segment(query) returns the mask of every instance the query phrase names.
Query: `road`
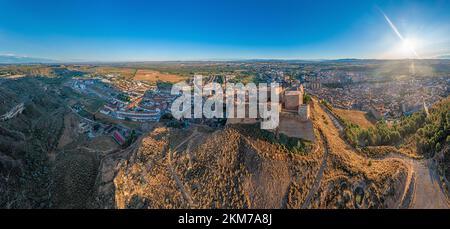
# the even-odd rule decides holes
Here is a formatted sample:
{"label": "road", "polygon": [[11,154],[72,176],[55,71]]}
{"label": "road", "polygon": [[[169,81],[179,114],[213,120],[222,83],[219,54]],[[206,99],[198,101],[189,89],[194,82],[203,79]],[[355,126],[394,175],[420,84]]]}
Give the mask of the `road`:
{"label": "road", "polygon": [[[416,160],[403,155],[395,154],[391,154],[382,159],[385,160],[393,159],[401,161],[409,168],[409,170],[402,197],[399,201],[399,209],[405,200],[411,182],[414,182],[413,194],[411,203],[406,207],[417,209],[446,209],[450,208],[449,202],[440,185],[440,179],[438,175],[431,159],[427,160]],[[344,130],[343,126],[335,116],[327,109],[322,106],[322,109],[327,113],[337,129],[341,132]]]}
{"label": "road", "polygon": [[414,196],[410,208],[419,209],[446,209],[450,208],[446,195],[442,191],[440,184],[439,176],[433,166],[431,160],[427,160],[419,161],[415,160],[411,160],[413,168],[416,175]]}

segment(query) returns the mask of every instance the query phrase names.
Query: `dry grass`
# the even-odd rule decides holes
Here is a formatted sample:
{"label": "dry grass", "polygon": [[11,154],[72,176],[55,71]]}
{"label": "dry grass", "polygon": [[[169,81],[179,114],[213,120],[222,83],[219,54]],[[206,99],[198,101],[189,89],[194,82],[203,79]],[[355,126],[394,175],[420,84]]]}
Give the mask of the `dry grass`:
{"label": "dry grass", "polygon": [[[122,163],[114,180],[115,192],[115,207],[124,208],[293,208],[302,207],[315,182],[319,182],[318,190],[314,192],[309,208],[356,208],[356,202],[361,202],[360,208],[392,208],[397,206],[405,185],[407,170],[401,161],[393,159],[371,159],[357,153],[340,138],[338,131],[316,101],[314,101],[313,114],[318,147],[306,155],[291,154],[268,142],[246,134],[239,128],[230,127],[210,133],[199,133],[174,153],[172,141],[179,145],[191,131],[161,127],[154,130],[143,141],[138,151],[133,154],[130,159]],[[322,179],[319,180],[318,172],[324,156],[324,142],[318,137],[317,128],[322,129],[325,137],[328,141],[329,151]],[[362,187],[365,193],[364,197],[355,195],[355,187]]]}
{"label": "dry grass", "polygon": [[343,119],[347,121],[357,125],[363,128],[369,128],[374,126],[374,124],[372,121],[368,119],[367,114],[366,112],[355,110],[345,110],[336,108],[332,110],[339,116]]}
{"label": "dry grass", "polygon": [[159,81],[165,82],[176,83],[185,80],[186,78],[182,76],[171,74],[162,73],[157,71],[151,70],[138,70],[135,75],[133,80],[146,81],[151,83],[155,83]]}
{"label": "dry grass", "polygon": [[328,140],[330,151],[327,166],[321,186],[310,207],[315,208],[355,208],[354,199],[355,197],[353,192],[355,187],[359,186],[363,187],[366,193],[363,203],[361,207],[366,208],[391,208],[397,206],[397,202],[403,190],[407,172],[407,168],[401,161],[393,159],[379,160],[370,159],[358,153],[341,138],[338,129],[333,125],[331,120],[325,112],[320,107],[317,101],[313,99],[313,114],[315,118],[315,125],[323,130],[324,135]]}
{"label": "dry grass", "polygon": [[58,147],[60,149],[72,142],[75,138],[76,140],[78,136],[77,128],[76,128],[79,122],[79,120],[76,116],[71,113],[68,114],[64,116],[64,129],[61,136],[59,140]]}
{"label": "dry grass", "polygon": [[[185,130],[157,128],[145,139],[136,155],[119,169],[118,176],[114,179],[116,207],[123,208],[217,208],[297,208],[304,200],[307,192],[314,180],[314,175],[318,165],[316,158],[322,155],[321,149],[308,156],[289,155],[270,143],[242,135],[239,131],[233,128],[229,128],[211,133],[204,133],[199,131],[197,136],[169,156],[170,141],[179,141],[184,134]],[[176,184],[176,179],[171,172],[171,168],[179,179],[183,188]]]}

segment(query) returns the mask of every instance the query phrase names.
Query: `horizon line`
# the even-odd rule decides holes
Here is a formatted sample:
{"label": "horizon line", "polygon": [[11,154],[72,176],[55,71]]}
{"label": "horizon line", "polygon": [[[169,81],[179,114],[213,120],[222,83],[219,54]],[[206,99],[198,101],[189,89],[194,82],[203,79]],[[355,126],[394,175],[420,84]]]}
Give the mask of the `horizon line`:
{"label": "horizon line", "polygon": [[2,54],[0,52],[0,57],[6,57],[19,58],[18,61],[20,61],[20,58],[25,58],[36,59],[34,60],[26,61],[14,63],[14,62],[0,62],[0,64],[78,64],[99,63],[103,64],[132,63],[171,62],[223,62],[246,61],[301,61],[312,62],[335,61],[351,60],[370,61],[370,60],[377,61],[382,61],[409,60],[450,60],[450,55],[443,55],[426,58],[358,58],[354,57],[338,58],[269,58],[212,58],[190,59],[177,59],[155,60],[104,60],[106,61],[98,60],[66,60],[54,59],[42,57],[34,57],[26,55]]}

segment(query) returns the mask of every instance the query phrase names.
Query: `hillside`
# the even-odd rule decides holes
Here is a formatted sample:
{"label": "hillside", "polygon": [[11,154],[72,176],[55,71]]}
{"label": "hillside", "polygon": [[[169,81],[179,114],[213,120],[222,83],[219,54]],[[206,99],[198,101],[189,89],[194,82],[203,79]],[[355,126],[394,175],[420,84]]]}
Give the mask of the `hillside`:
{"label": "hillside", "polygon": [[[342,144],[347,144],[353,148],[354,153],[370,159],[371,161],[390,160],[396,160],[407,166],[408,173],[406,186],[410,187],[408,192],[409,198],[409,202],[406,206],[412,208],[450,208],[450,203],[448,198],[450,183],[448,182],[449,174],[448,159],[449,161],[449,151],[450,116],[449,112],[450,100],[447,98],[432,106],[426,111],[417,112],[410,116],[404,117],[401,120],[390,125],[382,121],[377,123],[375,126],[368,129],[363,128],[353,123],[349,123],[337,116],[334,119],[338,126],[342,126],[341,131],[337,133],[341,138]],[[332,111],[327,113],[331,116],[335,116]]]}
{"label": "hillside", "polygon": [[422,110],[391,124],[389,124],[382,120],[376,123],[376,125],[367,127],[366,125],[352,121],[339,110],[333,109],[333,112],[344,127],[344,137],[352,146],[364,148],[370,146],[394,146],[405,151],[412,151],[415,155],[428,158],[434,157],[436,153],[442,150],[450,141],[449,137],[450,131],[450,96],[442,101],[434,105],[426,111]]}
{"label": "hillside", "polygon": [[[311,144],[259,129],[258,125],[229,125],[222,128],[215,128],[194,124],[184,129],[168,127],[163,123],[158,123],[127,148],[119,148],[107,134],[88,139],[76,129],[83,118],[70,110],[69,104],[81,103],[89,107],[95,100],[76,94],[65,86],[65,77],[24,77],[0,82],[0,193],[0,208],[227,208],[444,208],[448,207],[446,197],[441,191],[441,187],[448,191],[449,183],[449,98],[430,108],[429,113],[419,112],[392,125],[381,123],[367,129],[361,129],[355,124],[342,123],[314,98],[311,102],[311,112],[316,142]],[[392,138],[399,135],[403,138]]]}
{"label": "hillside", "polygon": [[249,126],[230,126],[212,132],[201,127],[194,126],[186,130],[158,126],[126,157],[121,157],[104,163],[103,168],[117,168],[115,174],[107,173],[98,179],[96,207],[107,206],[111,208],[387,208],[397,208],[406,201],[405,194],[408,172],[406,166],[399,160],[392,159],[384,160],[371,160],[354,153],[340,138],[336,138],[337,130],[331,127],[332,123],[319,106],[315,103],[314,120],[318,142],[307,154],[297,154],[290,152],[287,148],[258,137],[257,129],[248,130]]}
{"label": "hillside", "polygon": [[[51,179],[51,167],[48,159],[49,155],[56,147],[60,133],[63,127],[63,116],[65,109],[60,103],[54,91],[48,90],[43,85],[42,79],[30,78],[22,78],[24,79],[13,80],[5,82],[1,85],[0,96],[2,105],[0,107],[0,114],[3,114],[18,104],[24,103],[24,110],[13,118],[6,120],[0,122],[0,193],[0,208],[38,208],[49,207]],[[24,91],[28,91],[27,95],[20,93]]]}
{"label": "hillside", "polygon": [[[67,105],[71,103],[70,99],[75,97],[79,102],[83,99],[64,87],[65,78],[24,77],[19,79],[3,81],[0,85],[0,116],[7,114],[14,114],[0,121],[0,208],[84,208],[88,207],[87,203],[93,198],[93,189],[99,163],[98,159],[103,151],[108,151],[112,149],[101,149],[103,142],[109,140],[102,137],[86,141],[86,137],[80,135],[77,128],[80,121],[79,117],[71,113]],[[23,104],[23,112],[13,112],[18,105]]]}

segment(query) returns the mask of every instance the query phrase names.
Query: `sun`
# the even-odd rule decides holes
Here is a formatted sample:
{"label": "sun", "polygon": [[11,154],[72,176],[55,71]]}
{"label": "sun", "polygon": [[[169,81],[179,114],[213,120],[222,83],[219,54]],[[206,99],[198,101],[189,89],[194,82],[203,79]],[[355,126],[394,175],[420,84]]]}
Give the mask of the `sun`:
{"label": "sun", "polygon": [[404,39],[403,43],[404,47],[411,50],[415,49],[415,41],[411,39]]}
{"label": "sun", "polygon": [[419,56],[416,51],[417,47],[418,44],[416,39],[408,38],[406,38],[402,40],[402,50],[407,53],[408,53],[412,56],[416,58],[420,57]]}
{"label": "sun", "polygon": [[409,39],[407,38],[403,40],[403,44],[404,48],[405,48],[411,51],[416,50],[417,44],[416,40],[412,39]]}

